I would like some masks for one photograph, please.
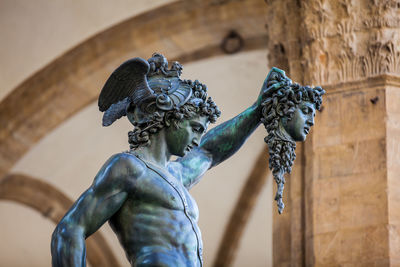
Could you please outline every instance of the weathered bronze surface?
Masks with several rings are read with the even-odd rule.
[[[129,134],[130,150],[112,156],[100,170],[90,188],[82,194],[58,225],[53,234],[52,243],[53,266],[85,266],[85,239],[93,233],[107,220],[119,239],[132,266],[203,266],[201,234],[197,224],[199,212],[195,201],[187,191],[199,181],[205,172],[231,156],[240,148],[250,134],[263,122],[269,133],[266,139],[270,149],[270,165],[279,186],[277,197],[281,213],[281,197],[284,183],[283,174],[289,172],[294,156],[295,141],[303,141],[314,121],[315,109],[319,108],[324,91],[319,88],[302,87],[292,83],[280,69],[272,69],[267,78],[255,103],[237,116],[206,132],[209,123],[216,121],[220,114],[219,109],[207,94],[207,87],[199,82],[179,79],[183,67],[175,61],[169,69],[167,59],[158,53],[147,61],[140,58],[131,59],[115,70],[106,83],[99,97],[99,110],[104,111],[103,125],[107,126],[125,115],[135,127]],[[169,161],[172,155],[178,156],[177,161]]]
[[[306,137],[314,123],[314,118],[317,110],[321,109],[322,99],[322,95],[326,92],[320,87],[312,88],[308,86],[301,86],[297,83],[293,83],[285,74],[285,72],[277,68],[272,68],[266,79],[263,88],[265,88],[265,99],[262,105],[262,121],[269,134],[264,140],[268,145],[270,157],[269,162],[273,175],[278,187],[275,199],[277,202],[279,214],[283,212],[284,206],[282,198],[285,180],[283,174],[291,172],[291,168],[296,156],[295,152],[296,142],[305,141]]]

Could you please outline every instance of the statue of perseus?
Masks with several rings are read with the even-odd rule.
[[[129,135],[130,150],[111,156],[99,171],[90,187],[78,199],[57,226],[53,234],[51,247],[53,266],[86,266],[85,239],[96,231],[107,221],[115,232],[132,266],[203,266],[201,234],[198,225],[198,207],[188,191],[199,182],[206,171],[227,159],[237,151],[249,136],[263,122],[269,134],[265,139],[269,147],[271,169],[279,188],[275,198],[278,202],[279,213],[283,208],[282,196],[285,172],[290,172],[294,157],[295,141],[304,141],[314,121],[315,111],[320,108],[324,91],[319,87],[304,87],[291,82],[280,69],[273,68],[268,75],[254,104],[235,117],[206,132],[209,123],[214,123],[220,115],[220,110],[208,95],[206,86],[198,81],[181,80],[182,65],[174,61],[170,67],[166,58],[160,54],[155,54],[148,60],[137,58],[126,61],[112,73],[101,91],[98,103],[100,111],[104,112],[103,125],[108,126],[125,115],[134,126]],[[171,156],[178,156],[174,162],[170,160]]]

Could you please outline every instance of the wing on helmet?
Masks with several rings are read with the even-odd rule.
[[[149,71],[150,67],[146,60],[139,58],[134,58],[125,62],[114,71],[106,82],[100,94],[98,102],[99,110],[105,113],[103,117],[103,125],[107,126],[113,123],[117,119],[125,115],[127,106],[131,103],[136,104],[140,101],[153,95],[153,91],[148,86],[146,75]]]
[[[126,97],[126,98],[119,102],[111,105],[104,113],[102,120],[102,125],[104,126],[108,126],[112,124],[113,122],[122,117],[127,115],[126,110],[130,103],[129,97]]]

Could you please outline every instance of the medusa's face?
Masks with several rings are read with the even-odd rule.
[[[172,125],[166,129],[166,140],[168,149],[171,154],[182,157],[183,156],[192,149],[197,146],[199,146],[202,135],[204,134],[209,124],[208,117],[204,116],[197,116],[192,118],[183,120],[178,123],[179,128],[176,128]]]
[[[316,112],[316,108],[314,104],[309,102],[301,102],[297,107],[294,112],[292,119],[284,118],[281,119],[282,126],[285,130],[291,137],[295,141],[304,141],[311,128],[314,124],[314,119]]]

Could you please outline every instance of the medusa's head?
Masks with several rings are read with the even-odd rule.
[[[284,180],[283,173],[291,173],[291,167],[295,158],[295,154],[296,142],[305,140],[307,135],[314,124],[315,111],[320,110],[322,102],[322,95],[326,92],[320,87],[316,87],[302,86],[291,81],[282,70],[273,67],[266,79],[264,86],[266,89],[262,112],[263,118],[262,120],[268,132],[268,136],[264,139],[269,148],[270,160],[269,158],[270,167],[273,171],[274,177],[278,185],[278,191],[275,198],[278,202],[279,211],[282,212],[284,206],[281,199],[282,197]]]
[[[192,124],[206,124],[210,122],[215,122],[220,115],[220,111],[213,101],[207,94],[207,87],[197,81],[183,80],[179,79],[183,68],[178,62],[174,62],[168,70],[168,61],[163,55],[156,53],[148,60],[140,58],[134,58],[125,62],[113,72],[105,84],[99,97],[99,110],[105,112],[103,118],[103,125],[108,126],[123,116],[127,116],[129,120],[135,127],[133,131],[129,132],[129,142],[132,150],[150,144],[150,137],[164,128],[170,128],[177,131],[192,121]],[[200,125],[195,126],[191,125],[196,130]]]
[[[326,92],[320,87],[316,87],[302,86],[296,83],[292,83],[290,79],[286,77],[284,72],[274,67],[267,77],[266,82],[268,96],[263,104],[264,123],[267,128],[268,132],[286,141],[295,142],[300,141],[304,141],[314,123],[315,110],[320,110],[322,102],[322,95]]]

